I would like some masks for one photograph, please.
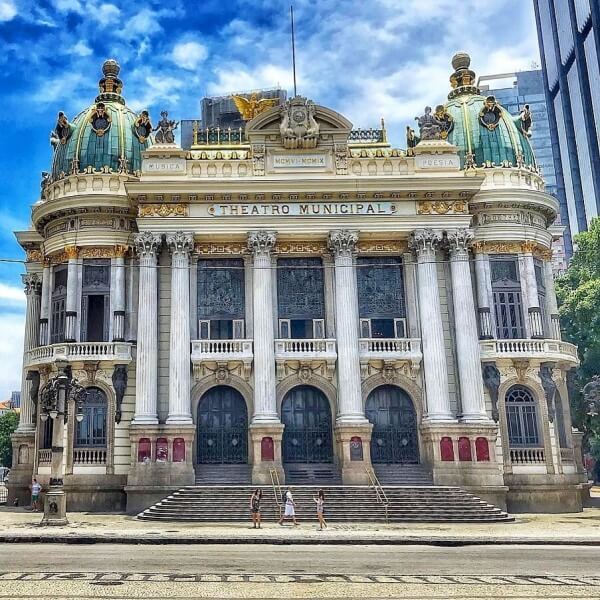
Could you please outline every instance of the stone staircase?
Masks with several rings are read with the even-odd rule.
[[[251,482],[251,465],[247,464],[199,464],[195,466],[195,481],[196,485],[249,485]]]
[[[425,469],[422,465],[414,464],[378,464],[372,466],[379,481],[382,486],[433,486],[433,480],[430,472]]]
[[[374,489],[367,486],[293,486],[293,493],[297,508],[298,522],[316,521],[314,499],[318,489],[323,489],[325,494],[325,514],[328,522],[485,522],[509,521],[514,519],[502,511],[459,488],[436,486],[385,486],[384,490],[389,502],[387,510],[383,504],[379,503]],[[252,491],[257,486],[190,486],[180,489],[138,515],[140,520],[206,522],[238,522],[250,520],[249,501]],[[264,486],[261,507],[262,519],[266,522],[275,522],[279,517],[279,509],[273,488]]]
[[[341,475],[338,468],[334,465],[329,463],[319,464],[304,464],[306,463],[299,464],[287,463],[285,466],[285,480],[287,485],[322,485],[342,485]]]

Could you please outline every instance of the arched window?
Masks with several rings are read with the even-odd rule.
[[[506,397],[506,414],[509,442],[512,447],[536,446],[540,445],[537,420],[537,412],[535,399],[530,391],[526,388],[522,386],[514,386],[508,390]]]
[[[106,396],[102,390],[93,387],[87,389],[87,396],[84,405],[83,416],[83,420],[76,425],[75,440],[74,447],[106,447],[107,441],[106,431],[107,429],[107,401]]]

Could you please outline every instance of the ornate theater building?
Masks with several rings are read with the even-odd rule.
[[[383,486],[415,482],[458,487],[508,511],[578,511],[586,491],[580,433],[572,429],[566,380],[578,363],[576,347],[561,340],[551,265],[551,246],[558,203],[545,189],[528,140],[531,119],[527,109],[513,117],[493,98],[480,95],[467,54],[455,55],[447,102],[419,116],[415,131],[407,127],[406,151],[390,146],[385,129],[357,130],[343,115],[298,95],[276,106],[253,101],[245,130],[194,127],[191,149],[182,149],[173,138],[177,124],[164,112],[154,128],[147,113],[136,114],[125,105],[117,62],[105,61],[97,99],[70,121],[61,112],[53,136],[52,172],[44,174],[40,199],[32,205],[32,229],[15,234],[27,255],[24,283],[27,302],[21,422],[13,438],[15,453],[9,493],[24,497],[33,475],[47,486],[53,457],[52,420],[39,410],[39,399],[48,381],[67,363],[71,375],[87,392],[80,421],[70,417],[65,425],[63,475],[70,509],[141,511],[184,485],[220,483],[270,485],[275,474],[282,483],[369,486],[376,475]]]

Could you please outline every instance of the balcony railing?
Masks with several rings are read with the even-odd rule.
[[[105,465],[107,462],[107,448],[73,448],[73,464],[84,465]]]
[[[392,354],[397,355],[415,356],[421,354],[421,346],[420,339],[402,338],[362,338],[359,342],[359,351],[361,355],[371,355],[375,354],[388,355]]]
[[[545,452],[544,448],[510,448],[510,458],[512,464],[545,464]]]
[[[253,341],[246,339],[227,339],[223,340],[196,340],[192,341],[192,350],[191,355],[192,361],[199,361],[208,360],[215,361],[238,360],[252,360],[253,350]]]
[[[579,363],[576,346],[567,342],[553,339],[546,339],[542,340],[532,339],[502,339],[498,340],[484,340],[480,341],[481,354],[483,360],[488,360],[498,358],[539,358],[552,361],[560,361],[575,364]]]
[[[276,359],[298,359],[327,358],[335,360],[337,356],[336,351],[336,343],[334,339],[277,339],[275,342],[275,351]]]
[[[132,360],[131,349],[131,344],[123,342],[76,342],[74,343],[62,343],[39,347],[28,351],[25,360],[27,366],[31,366],[47,364],[57,361],[66,361],[70,362],[83,361],[109,361],[117,363],[128,363]]]
[[[52,460],[52,450],[50,449],[39,449],[38,452],[38,463],[41,464],[50,464]]]

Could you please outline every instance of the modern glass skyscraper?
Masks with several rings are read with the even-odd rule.
[[[600,124],[600,0],[534,0],[545,92],[548,100],[548,113],[552,143],[559,151],[554,158],[558,197],[561,205],[561,214],[564,222],[568,221],[572,235],[585,230],[593,218],[600,214],[600,153],[599,146]],[[572,249],[571,240],[565,231],[565,245],[568,254]]]

